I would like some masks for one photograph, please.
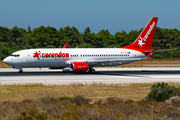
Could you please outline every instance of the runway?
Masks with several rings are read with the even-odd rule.
[[[10,68],[0,68],[0,84],[4,85],[5,84],[23,84],[32,83],[53,84],[67,84],[75,82],[75,83],[79,82],[84,83],[94,83],[92,82],[101,83],[134,83],[155,82],[163,82],[161,81],[168,82],[180,82],[180,67],[137,67],[131,68],[117,67],[115,68],[96,68],[96,73],[94,74],[90,74],[86,72],[82,72],[78,73],[65,71],[64,73],[62,70],[50,70],[46,68],[41,69],[41,70],[37,68],[24,68],[24,73],[19,73],[18,70]]]

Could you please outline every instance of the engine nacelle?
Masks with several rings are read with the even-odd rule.
[[[72,71],[86,71],[90,68],[89,67],[88,63],[82,62],[74,62],[69,65],[71,66],[69,66]]]

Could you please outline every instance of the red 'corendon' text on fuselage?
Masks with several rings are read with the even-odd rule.
[[[42,53],[42,55],[40,51],[39,52],[35,51],[37,52],[33,53],[34,54],[34,58],[38,57],[36,58],[41,59],[39,58],[41,54],[42,56],[41,58],[69,58],[69,53],[61,53],[63,52],[57,53]]]

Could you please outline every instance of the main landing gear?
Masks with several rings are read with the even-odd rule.
[[[89,68],[89,73],[94,74],[95,73],[95,69]]]
[[[23,73],[23,72],[22,68],[20,71],[19,69],[19,73]]]

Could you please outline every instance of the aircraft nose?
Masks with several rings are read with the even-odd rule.
[[[3,61],[4,63],[9,64],[10,62],[10,60],[7,56]]]

